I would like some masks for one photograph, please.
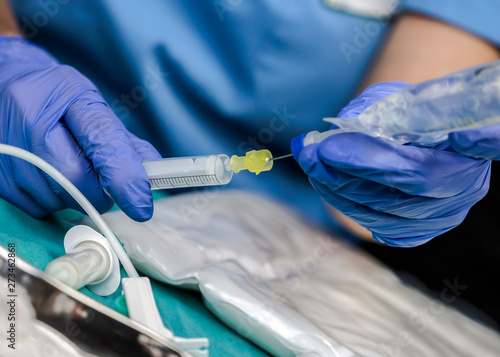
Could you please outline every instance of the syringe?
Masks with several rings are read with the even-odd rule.
[[[347,132],[357,132],[380,138],[386,141],[396,144],[414,143],[425,146],[433,146],[446,140],[449,133],[500,124],[500,60],[455,72],[445,76],[427,81],[408,87],[389,96],[379,101],[367,108],[356,118],[330,118],[324,119],[339,128],[321,133],[314,131],[292,140],[292,149],[294,153],[300,152],[300,147],[306,146],[312,143],[319,142],[331,135]]]
[[[273,158],[269,150],[248,151],[245,156],[239,157],[235,155],[230,158],[225,154],[204,156],[173,158],[167,158],[158,160],[144,161],[143,165],[147,173],[151,186],[151,190],[160,189],[193,187],[217,185],[223,185],[229,183],[233,177],[233,172],[237,173],[242,170],[248,170],[253,173],[258,174],[263,171],[269,171],[273,165]]]
[[[144,161],[143,165],[146,170],[151,185],[151,189],[158,189],[192,187],[201,186],[220,185],[227,184],[231,180],[233,172],[230,165],[230,160],[227,155],[222,154],[218,155],[200,156],[193,157],[167,158],[158,160]]]

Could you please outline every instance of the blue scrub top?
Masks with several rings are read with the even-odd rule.
[[[276,156],[290,153],[290,139],[308,131],[329,129],[321,118],[336,115],[352,95],[389,26],[379,19],[360,17],[332,9],[319,0],[152,0],[144,1],[122,0],[16,0],[13,4],[23,30],[30,39],[44,46],[62,62],[74,66],[94,81],[110,105],[131,131],[154,144],[164,157],[216,154],[242,155],[249,150],[267,148]],[[332,220],[297,163],[292,158],[275,162],[274,168],[257,176],[248,172],[237,173],[228,186],[262,193],[286,202],[314,221],[332,227]],[[415,11],[439,12],[439,6],[430,1],[427,7],[408,1]],[[465,15],[450,16],[460,21]]]

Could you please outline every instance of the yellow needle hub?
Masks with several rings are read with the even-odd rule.
[[[239,157],[235,155],[232,156],[230,162],[232,170],[236,173],[242,170],[247,170],[257,175],[263,171],[269,171],[273,166],[273,158],[271,152],[268,150],[254,150],[246,153],[246,155]]]

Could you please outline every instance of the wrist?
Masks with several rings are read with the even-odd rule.
[[[3,54],[10,50],[15,53],[19,55],[24,57],[24,60],[36,57],[48,57],[55,61],[57,60],[48,52],[41,46],[37,44],[32,42],[21,35],[15,35],[0,34],[0,52]],[[30,57],[26,57],[27,54]]]
[[[0,84],[2,83],[10,77],[19,75],[26,71],[36,69],[40,69],[54,66],[60,63],[49,53],[44,49],[19,35],[10,36],[6,35],[0,35]]]
[[[24,40],[23,36],[19,34],[13,33],[0,33],[0,41],[4,41],[19,40]]]
[[[5,37],[3,36],[12,37],[18,36],[22,37],[22,34],[18,31],[14,31],[6,29],[0,28],[0,37]]]
[[[11,9],[7,0],[0,0],[0,35],[15,36],[21,36],[21,32]]]

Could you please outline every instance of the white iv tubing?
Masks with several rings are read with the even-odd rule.
[[[56,169],[45,161],[37,156],[25,150],[12,146],[4,144],[0,144],[0,154],[4,154],[11,155],[29,162],[45,172],[64,188],[81,206],[107,239],[123,266],[129,277],[134,278],[139,276],[131,261],[121,244],[94,207],[78,189],[64,176]]]

